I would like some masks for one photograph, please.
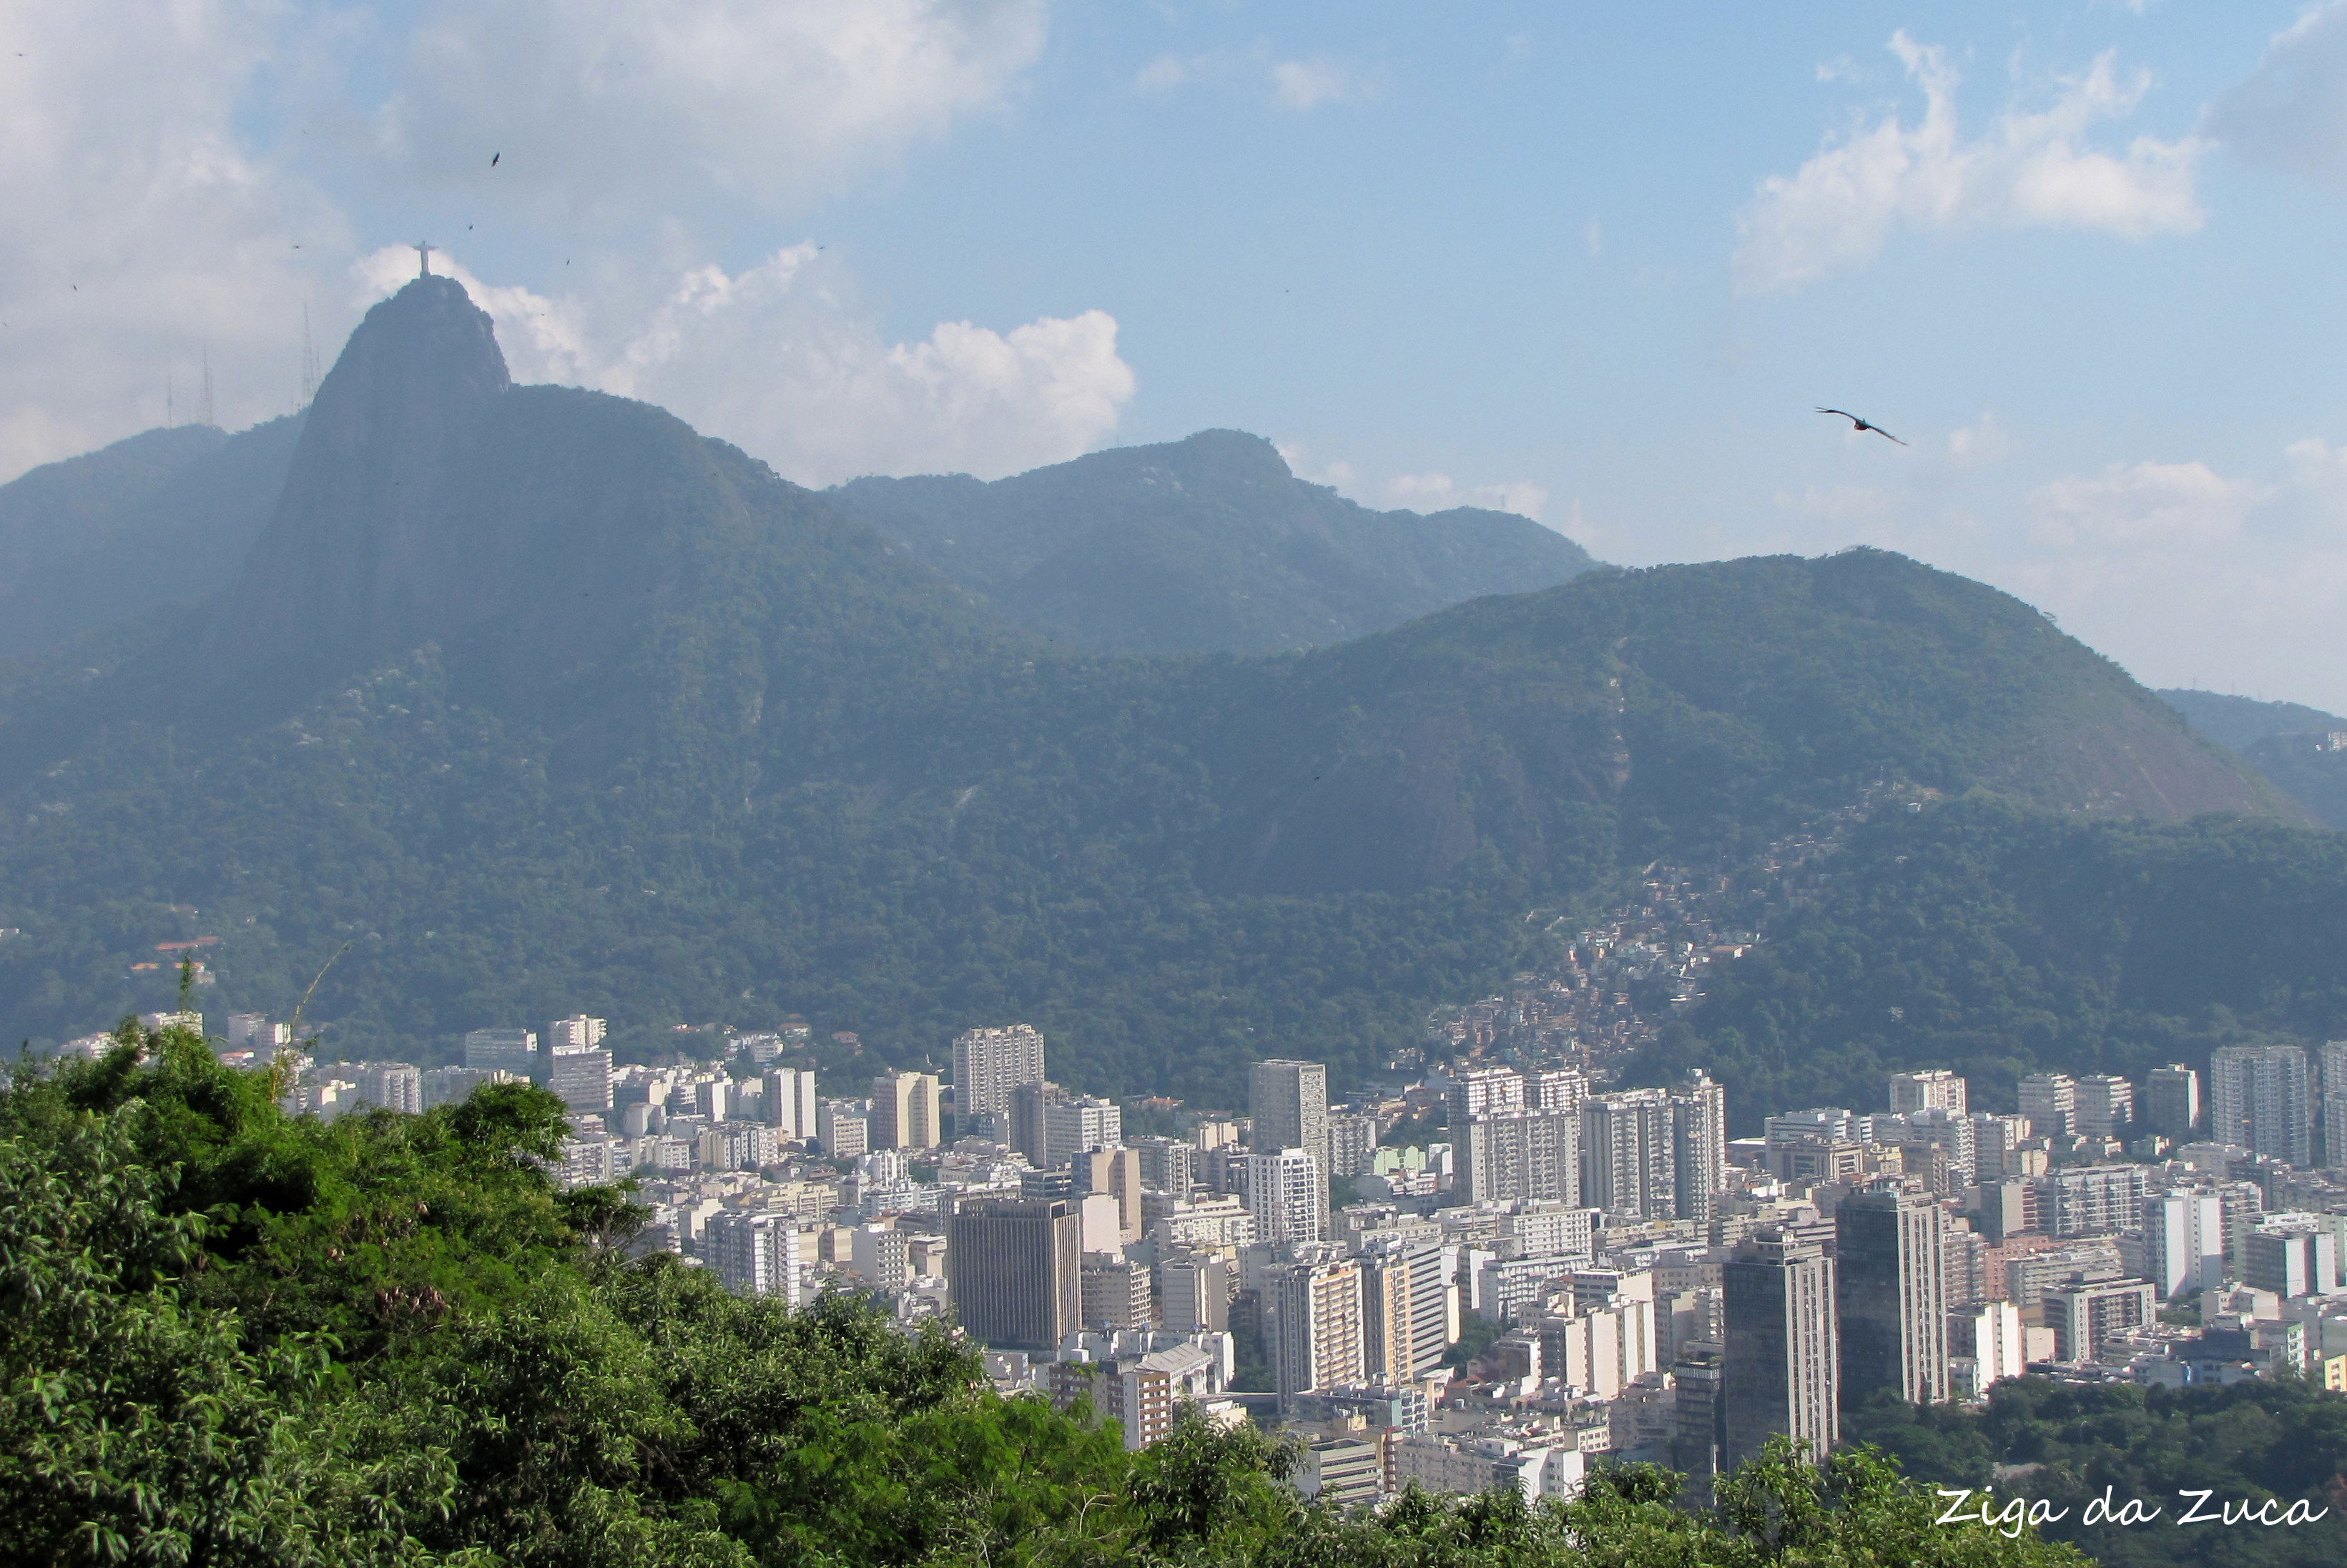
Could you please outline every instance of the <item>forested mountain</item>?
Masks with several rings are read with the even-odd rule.
[[[2347,830],[2347,719],[2297,703],[2264,702],[2204,692],[2172,690],[2158,693],[2204,733],[2236,750],[2242,757],[2326,825]]]
[[[290,415],[232,436],[204,425],[150,430],[85,456],[34,469],[0,488],[0,660],[43,650],[147,610],[213,593],[226,582],[250,549],[282,487],[302,419]]]
[[[1764,1112],[1815,1104],[1878,1109],[1889,1071],[1949,1066],[1972,1081],[1976,1108],[2014,1110],[2017,1079],[2032,1071],[2113,1072],[2141,1081],[2152,1066],[2180,1060],[2206,1070],[2210,1050],[2227,1043],[2347,1037],[2347,835],[2233,817],[2166,823],[2029,813],[1997,799],[1977,797],[1911,813],[1890,811],[1864,825],[1754,951],[1715,972],[1704,999],[1640,1066],[1655,1081],[1700,1063],[1727,1084],[1734,1132],[1757,1135]]]
[[[1329,1060],[1343,1079],[1418,1038],[1426,1008],[1509,973],[1532,939],[1524,911],[1588,897],[1649,856],[1724,854],[1885,779],[1946,794],[1983,788],[2049,811],[2178,818],[2212,810],[2291,818],[2295,809],[2111,665],[2006,595],[1881,551],[1591,574],[1540,593],[1480,600],[1339,647],[1273,657],[1110,658],[1049,646],[868,527],[652,407],[572,389],[509,386],[487,321],[447,279],[421,280],[374,310],[319,392],[278,507],[234,581],[201,607],[0,672],[0,1027],[56,1040],[169,996],[154,946],[210,935],[210,1004],[286,1011],[325,960],[346,949],[310,1006],[342,1050],[429,1053],[461,1030],[582,1009],[628,1023],[767,1022],[791,1012],[863,1035],[863,1060],[918,1058],[969,1024],[1030,1018],[1052,1036],[1056,1075],[1081,1087],[1236,1100],[1244,1062],[1272,1049]]]
[[[967,476],[860,478],[826,493],[838,508],[874,526],[1049,641],[1092,651],[1166,652],[1284,651],[1347,641],[1479,596],[1532,590],[1564,582],[1595,565],[1578,545],[1522,516],[1465,507],[1431,514],[1373,511],[1295,477],[1268,440],[1236,431],[1208,430],[1176,443],[1105,451],[989,484]]]

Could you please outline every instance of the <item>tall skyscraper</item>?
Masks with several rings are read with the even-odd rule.
[[[794,1214],[769,1212],[720,1211],[704,1223],[699,1250],[703,1260],[731,1289],[750,1294],[778,1296],[795,1306],[799,1299],[799,1236]]]
[[[1435,1368],[1451,1342],[1450,1327],[1456,1315],[1448,1249],[1437,1243],[1394,1241],[1375,1243],[1358,1257],[1364,1324],[1364,1374],[1368,1381],[1396,1385],[1406,1383]]]
[[[1277,1059],[1254,1063],[1249,1075],[1249,1110],[1253,1123],[1249,1147],[1261,1151],[1300,1149],[1312,1156],[1322,1187],[1321,1203],[1324,1226],[1327,1214],[1327,1180],[1331,1170],[1326,1066],[1320,1062]]]
[[[992,1348],[1055,1354],[1062,1338],[1080,1328],[1081,1314],[1082,1220],[1078,1204],[1070,1200],[983,1197],[958,1200],[948,1222],[947,1272],[950,1303],[965,1333]]]
[[[2332,1040],[2318,1048],[2315,1054],[2318,1083],[2320,1146],[2313,1153],[2326,1168],[2347,1167],[2347,1040]]]
[[[882,1074],[873,1080],[870,1146],[876,1149],[927,1149],[943,1143],[939,1080],[933,1074],[900,1071]]]
[[[1326,1188],[1313,1156],[1302,1148],[1290,1147],[1275,1152],[1251,1153],[1246,1159],[1247,1206],[1255,1220],[1257,1241],[1277,1245],[1318,1242],[1324,1234]]]
[[[534,1081],[542,1075],[538,1055],[538,1036],[532,1031],[521,1029],[487,1029],[470,1031],[464,1037],[465,1065],[471,1069],[505,1071],[521,1078]]]
[[[1840,1398],[1856,1405],[1879,1389],[1894,1389],[1910,1403],[1939,1403],[1949,1397],[1946,1327],[1949,1303],[1944,1274],[1946,1215],[1931,1194],[1880,1188],[1845,1197],[1836,1212],[1836,1303],[1839,1320]]]
[[[1755,1455],[1771,1435],[1781,1432],[1808,1444],[1812,1456],[1822,1456],[1838,1440],[1839,1349],[1833,1260],[1817,1245],[1763,1231],[1738,1244],[1723,1267],[1725,1343],[1719,1396],[1722,1413],[1722,1469],[1732,1470]]]
[[[1050,1166],[1050,1107],[1066,1098],[1065,1091],[1056,1084],[1040,1081],[1014,1085],[1010,1091],[1007,1110],[994,1114],[993,1122],[1001,1140],[1040,1167]],[[966,1132],[972,1124],[966,1121],[962,1124]]]
[[[2200,1081],[2198,1072],[2185,1064],[2174,1063],[2154,1068],[2148,1077],[2146,1098],[2146,1120],[2151,1132],[2180,1142],[2188,1139],[2199,1125],[2202,1112]]]
[[[2212,1052],[2209,1132],[2211,1141],[2238,1144],[2297,1167],[2310,1166],[2314,1117],[2313,1085],[2307,1051],[2294,1045],[2225,1046]]]
[[[1491,1110],[1451,1122],[1451,1137],[1457,1173],[1463,1181],[1469,1203],[1527,1198],[1556,1200],[1579,1205],[1581,1113],[1576,1110],[1515,1107]]]
[[[2146,1275],[2163,1299],[2222,1286],[2226,1270],[2223,1201],[2218,1194],[2178,1188],[2147,1198],[2143,1204],[2142,1224]]]
[[[1932,1109],[1946,1110],[1961,1117],[1968,1112],[1968,1081],[1949,1069],[1931,1069],[1892,1073],[1890,1078],[1890,1110],[1896,1114]]]
[[[1266,1307],[1276,1389],[1282,1399],[1319,1389],[1362,1383],[1365,1379],[1360,1266],[1356,1259],[1295,1263],[1270,1269]]]
[[[973,1029],[958,1035],[952,1043],[957,1122],[964,1134],[997,1130],[999,1117],[1010,1108],[1011,1091],[1019,1085],[1045,1081],[1044,1041],[1040,1032],[1030,1025],[1016,1024],[1003,1027]]]
[[[762,1114],[776,1130],[777,1136],[785,1139],[810,1139],[817,1136],[817,1112],[816,1074],[811,1070],[768,1068],[763,1074]]]
[[[2070,1075],[2060,1073],[2037,1073],[2024,1077],[2019,1083],[2019,1112],[2030,1121],[2034,1137],[2065,1138],[2076,1134],[2076,1082]]]
[[[1582,1202],[1619,1218],[1635,1221],[1676,1217],[1678,1194],[1675,1159],[1674,1112],[1669,1094],[1661,1089],[1643,1089],[1601,1096],[1586,1102],[1583,1108],[1582,1147]]]
[[[1727,1189],[1725,1089],[1699,1069],[1690,1069],[1671,1093],[1673,1140],[1674,1210],[1676,1218],[1707,1221],[1712,1217],[1714,1198]]]

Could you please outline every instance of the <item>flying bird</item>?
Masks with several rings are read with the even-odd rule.
[[[1873,432],[1903,446],[1910,445],[1879,426],[1857,415],[1840,409],[1819,407],[1816,411],[1821,414],[1835,415],[1852,421],[1855,433]]]
[[[501,158],[501,151],[493,153],[490,167],[493,168],[497,167]]]

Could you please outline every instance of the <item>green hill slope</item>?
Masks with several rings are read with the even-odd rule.
[[[1235,1100],[1245,1062],[1276,1048],[1360,1071],[1417,1039],[1426,1009],[1521,967],[1528,908],[1588,896],[1649,856],[1729,849],[1887,777],[1949,792],[1985,787],[2054,811],[2288,814],[2279,797],[2107,663],[1995,591],[1878,551],[1589,574],[1543,593],[1479,600],[1345,646],[1272,658],[1110,659],[1051,649],[859,522],[651,407],[572,390],[507,387],[485,320],[443,279],[379,305],[320,391],[279,508],[234,583],[189,618],[0,678],[0,1029],[56,1040],[169,999],[155,945],[212,935],[210,1005],[285,1012],[321,964],[348,945],[311,1007],[347,1050],[429,1052],[462,1030],[583,1009],[627,1023],[768,1022],[793,1012],[863,1035],[865,1060],[918,1058],[969,1024],[1028,1017],[1052,1035],[1056,1075],[1085,1087]]]
[[[985,597],[1011,619],[1059,644],[1096,651],[1171,652],[1293,649],[1344,641],[1479,596],[1538,589],[1568,580],[1596,564],[1574,543],[1523,517],[1465,507],[1430,515],[1372,511],[1295,477],[1269,441],[1239,432],[1215,429],[1171,444],[1110,450],[989,484],[964,476],[858,479],[826,493],[835,505],[908,547],[918,559]]]
[[[2199,691],[2170,690],[2157,693],[2204,733],[2231,748],[2282,791],[2328,826],[2347,829],[2347,746],[2338,738],[2347,734],[2347,719],[2297,703],[2266,702]]]

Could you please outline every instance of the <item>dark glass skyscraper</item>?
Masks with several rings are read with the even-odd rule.
[[[1841,1399],[1855,1405],[1879,1389],[1892,1389],[1911,1403],[1938,1403],[1949,1396],[1946,1337],[1947,1296],[1944,1273],[1945,1213],[1932,1194],[1895,1189],[1855,1193],[1843,1200],[1836,1214],[1836,1258]]]
[[[1719,1389],[1723,1471],[1731,1471],[1756,1454],[1771,1435],[1782,1432],[1808,1444],[1813,1457],[1821,1457],[1838,1440],[1839,1358],[1833,1261],[1819,1245],[1765,1230],[1737,1245],[1723,1269],[1726,1341]]]

